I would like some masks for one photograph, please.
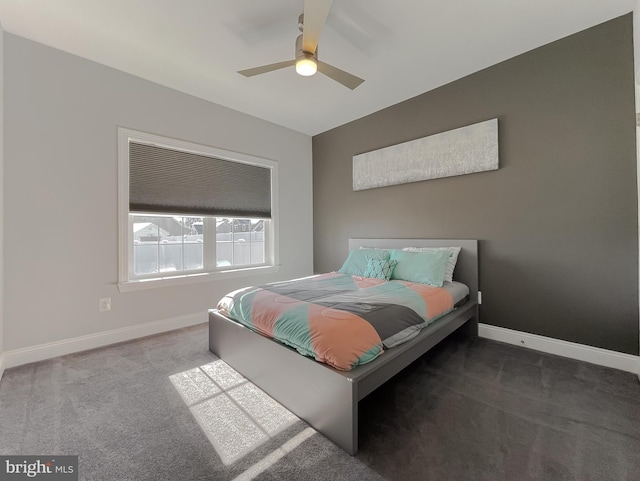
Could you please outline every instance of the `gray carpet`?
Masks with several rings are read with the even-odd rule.
[[[640,480],[640,384],[636,375],[478,338],[470,340],[453,336],[424,356],[361,403],[361,448],[358,459],[390,480],[428,480],[553,481],[557,480],[636,481]],[[384,448],[388,444],[394,446],[401,443],[405,450]]]
[[[640,478],[640,384],[634,375],[485,340],[453,336],[363,401],[360,407],[360,453],[352,458],[226,368],[207,349],[207,327],[201,325],[126,343],[10,369],[0,382],[0,454],[79,454],[81,480],[439,480],[635,480]]]

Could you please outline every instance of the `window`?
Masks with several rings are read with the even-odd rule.
[[[119,286],[121,290],[205,280],[213,276],[236,275],[255,270],[274,270],[277,265],[275,196],[277,181],[277,162],[126,129],[119,129],[119,181],[120,263]]]
[[[266,261],[265,224],[269,220],[261,219],[218,217],[196,217],[129,214],[133,241],[133,277],[144,277],[161,273],[178,273],[234,267],[263,266]],[[215,231],[215,239],[210,242],[208,236],[205,251],[205,224],[208,232]]]

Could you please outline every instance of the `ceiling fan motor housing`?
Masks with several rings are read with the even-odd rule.
[[[298,60],[302,58],[309,58],[314,59],[317,63],[317,57],[318,47],[315,52],[308,52],[304,51],[302,47],[303,35],[299,35],[296,39],[295,55],[295,59]]]

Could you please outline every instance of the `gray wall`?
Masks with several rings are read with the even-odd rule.
[[[116,330],[134,333],[146,324],[186,317],[206,318],[206,313],[225,293],[243,286],[308,275],[312,273],[312,138],[293,131],[7,33],[4,38],[5,82],[5,215],[4,219],[5,273],[4,349],[7,361],[18,350],[81,337],[105,339],[104,333]],[[272,159],[278,162],[280,272],[267,274],[250,274],[207,282],[122,293],[118,291],[117,156],[117,130],[119,126]],[[112,311],[98,313],[98,298],[112,297]]]
[[[346,256],[348,237],[395,237],[476,238],[480,240],[480,286],[484,296],[480,314],[483,323],[638,355],[638,234],[634,109],[634,83],[631,15],[626,15],[514,58],[313,138],[314,212],[314,268],[317,273],[339,268]],[[351,191],[353,155],[496,117],[499,121],[500,170],[355,192]]]

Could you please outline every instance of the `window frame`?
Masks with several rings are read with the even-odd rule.
[[[277,272],[279,268],[278,223],[278,163],[272,160],[210,146],[162,136],[121,127],[118,128],[118,287],[120,292],[217,280],[225,278]],[[214,157],[224,160],[260,166],[271,170],[271,220],[266,223],[265,236],[265,264],[257,266],[245,266],[218,268],[207,268],[206,256],[208,249],[204,246],[205,261],[203,269],[197,271],[179,272],[175,274],[159,273],[159,276],[132,277],[133,243],[129,206],[129,141],[148,143],[161,147]],[[163,215],[156,213],[149,213],[149,215]],[[215,241],[212,250],[215,254]],[[231,217],[222,215],[220,217]]]

